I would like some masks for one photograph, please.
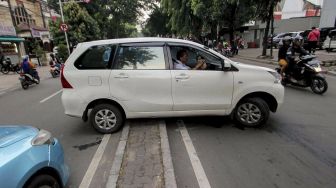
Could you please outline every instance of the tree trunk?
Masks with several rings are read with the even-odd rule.
[[[235,22],[235,18],[238,5],[237,6],[237,2],[235,2],[232,6],[231,10],[231,14],[230,14],[231,16],[229,26],[229,31],[230,41],[231,43],[234,39]]]
[[[270,27],[270,24],[272,17],[274,9],[274,0],[271,0],[271,2],[269,8],[268,17],[266,21],[266,26],[263,39],[263,45],[262,56],[266,56],[267,44],[268,35]]]

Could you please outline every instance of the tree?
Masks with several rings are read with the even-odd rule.
[[[157,6],[156,5],[153,11],[149,16],[149,18],[145,23],[142,29],[142,31],[145,36],[149,36],[166,35],[170,33],[170,30],[167,25],[169,20],[169,18],[167,14],[160,8]]]
[[[266,22],[266,26],[263,38],[263,45],[262,56],[266,56],[267,44],[267,40],[268,38],[271,21],[273,20],[274,9],[278,2],[280,2],[280,0],[271,0],[267,1],[261,0],[253,0],[257,7],[258,12],[257,13],[257,19],[258,17],[261,21]]]
[[[69,43],[74,44],[81,42],[100,39],[100,30],[98,25],[96,21],[90,16],[86,10],[80,7],[77,3],[73,2],[69,2],[64,5],[64,16],[65,22],[69,28],[68,33]],[[65,39],[64,34],[60,29],[61,19],[58,19],[54,22],[50,22],[50,30],[53,36],[55,44],[65,43]]]

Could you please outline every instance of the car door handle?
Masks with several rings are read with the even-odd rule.
[[[129,78],[129,76],[128,75],[124,73],[121,73],[113,77],[116,78]]]
[[[190,76],[189,76],[185,74],[179,74],[181,75],[177,75],[174,77],[178,80],[184,80],[189,79]]]

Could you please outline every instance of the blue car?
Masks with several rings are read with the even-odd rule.
[[[52,137],[48,131],[42,130],[29,126],[0,126],[0,187],[7,188],[18,188],[25,187],[29,188],[42,187],[51,187],[56,188],[65,186],[69,177],[69,172],[68,167],[64,162],[64,155],[62,146],[57,139]]]

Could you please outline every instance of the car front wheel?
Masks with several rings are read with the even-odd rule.
[[[265,124],[269,117],[269,108],[266,102],[263,100],[259,98],[246,98],[239,102],[234,111],[233,117],[236,123],[237,123],[246,127],[260,127]]]
[[[52,176],[45,174],[41,175],[39,175],[33,178],[27,186],[26,188],[38,188],[42,187],[51,188],[60,188],[59,182]]]
[[[106,134],[111,133],[117,132],[123,125],[124,121],[124,119],[121,112],[116,106],[109,104],[100,104],[96,106],[95,106],[91,112],[90,114],[90,118],[91,124],[98,132]]]

